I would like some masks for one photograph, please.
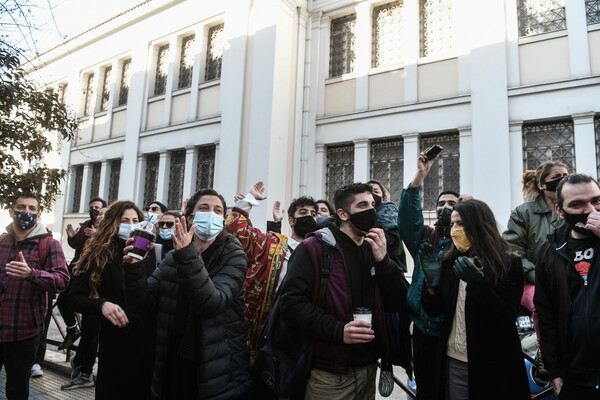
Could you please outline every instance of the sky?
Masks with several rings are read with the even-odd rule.
[[[105,20],[133,6],[142,2],[142,0],[0,0],[0,23],[2,39],[22,49],[28,58],[37,53],[42,53],[59,44],[64,40],[76,35]],[[18,3],[22,13],[14,10],[20,10],[14,6]]]

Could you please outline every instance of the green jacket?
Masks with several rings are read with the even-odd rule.
[[[533,202],[526,202],[516,207],[511,214],[508,222],[506,231],[502,234],[505,239],[512,244],[514,254],[521,258],[524,272],[525,282],[535,284],[535,272],[536,254],[538,249],[543,242],[547,240],[547,236],[561,226],[563,222],[554,210],[550,212],[542,195],[539,195]]]

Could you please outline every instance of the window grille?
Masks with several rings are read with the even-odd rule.
[[[518,13],[519,35],[522,37],[566,29],[565,0],[518,0]]]
[[[105,67],[104,74],[101,103],[101,111],[105,111],[109,108],[108,107],[110,92],[110,84],[112,69],[110,66],[106,68]]]
[[[460,193],[460,172],[459,133],[450,133],[447,134],[431,136],[424,136],[420,138],[420,149],[422,151],[435,144],[440,144],[444,150],[440,153],[439,158],[433,165],[428,175],[423,184],[422,194],[423,210],[435,210],[437,205],[436,203],[439,193],[446,190],[451,190]]]
[[[81,200],[82,189],[83,175],[83,169],[84,169],[83,165],[72,166],[74,170],[73,193],[73,202],[71,212],[75,213],[79,213],[80,206]]]
[[[120,88],[119,95],[119,103],[118,101],[119,106],[127,104],[128,98],[128,93],[130,82],[130,75],[131,59],[129,59],[124,61],[122,65],[121,76]]]
[[[588,25],[598,23],[600,22],[600,0],[586,0],[586,9],[587,23]]]
[[[213,188],[214,182],[214,178],[215,156],[216,146],[213,145],[209,146],[198,147],[197,171],[196,180],[196,190],[208,188]]]
[[[329,71],[330,77],[340,76],[354,71],[355,55],[355,37],[356,15],[352,14],[344,17],[332,20],[331,25],[330,50]]]
[[[377,7],[373,9],[372,24],[372,68],[402,63],[402,41],[401,28],[404,15],[403,1],[398,1]]]
[[[574,132],[573,122],[570,120],[548,122],[523,125],[524,165],[524,169],[535,169],[542,163],[546,161],[560,161],[567,165],[570,171],[575,171]]]
[[[118,199],[119,183],[120,179],[121,165],[121,159],[115,159],[110,162],[111,174],[109,184],[109,191],[108,202],[109,204]]]
[[[94,79],[94,75],[95,74],[91,73],[87,75],[87,83],[85,92],[84,109],[84,113],[83,111],[84,116],[89,116],[90,114],[92,97],[94,93],[93,91]]]
[[[178,84],[178,88],[185,88],[191,86],[192,74],[194,59],[195,35],[191,35],[182,39],[182,44],[180,62]]]
[[[420,57],[435,56],[452,52],[454,45],[454,32],[455,28],[453,0],[420,0]]]
[[[224,24],[220,24],[209,29],[208,34],[208,39],[206,59],[205,77],[205,81],[220,79],[221,75],[222,60],[224,47],[224,40],[223,36],[224,28]]]
[[[600,116],[597,116],[594,121],[595,134],[596,142],[596,151],[597,171],[597,178],[600,179]]]
[[[154,92],[154,95],[160,95],[165,94],[166,90],[167,77],[168,71],[168,66],[169,44],[161,46],[158,50],[157,61]]]
[[[101,163],[94,163],[90,166],[92,167],[91,188],[90,195],[90,199],[99,196],[99,188],[101,172]]]
[[[146,170],[144,192],[144,201],[143,203],[144,207],[150,204],[150,202],[156,199],[158,179],[159,165],[160,154],[153,154],[146,157]]]
[[[377,141],[371,142],[371,157],[370,174],[371,178],[380,181],[388,190],[390,194],[389,200],[398,204],[403,187],[403,139],[392,139],[394,140]]]
[[[343,186],[354,182],[354,144],[349,145],[335,146],[331,146],[327,148],[327,165],[326,188],[326,196],[329,202],[333,204],[334,195],[336,191]]]
[[[66,99],[66,94],[68,86],[68,84],[67,83],[63,83],[58,86],[58,93],[57,93],[59,101],[64,104]]]
[[[172,152],[171,158],[168,199],[168,209],[179,209],[181,208],[183,193],[183,187],[185,171],[185,166],[186,150],[180,150]]]

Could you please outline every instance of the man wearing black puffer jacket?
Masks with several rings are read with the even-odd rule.
[[[557,188],[557,213],[566,223],[556,230],[540,248],[537,255],[534,303],[538,312],[540,324],[540,344],[555,393],[561,399],[600,399],[600,343],[597,339],[600,332],[600,270],[600,258],[596,257],[600,250],[600,188],[595,180],[585,174],[573,174],[562,179]]]
[[[223,219],[226,207],[224,198],[212,189],[203,189],[192,196],[186,206],[185,216],[176,222],[173,238],[174,250],[169,253],[152,275],[146,281],[141,270],[130,256],[126,256],[124,260],[133,264],[125,270],[126,297],[129,305],[136,310],[140,318],[152,318],[152,314],[156,314],[157,331],[155,368],[152,380],[151,394],[154,399],[243,399],[251,385],[249,370],[249,357],[245,340],[243,324],[243,284],[247,270],[247,258],[239,241],[223,229]]]

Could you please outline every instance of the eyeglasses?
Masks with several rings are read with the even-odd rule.
[[[158,211],[160,207],[156,206],[152,206],[147,209],[150,211]]]
[[[175,222],[171,221],[159,221],[158,224],[159,228],[172,228],[175,224]]]

